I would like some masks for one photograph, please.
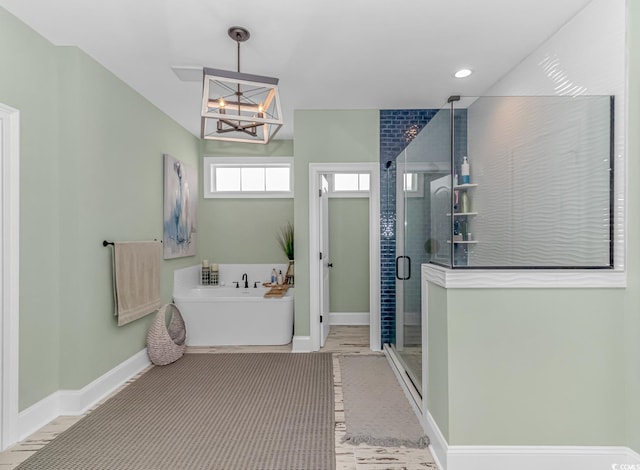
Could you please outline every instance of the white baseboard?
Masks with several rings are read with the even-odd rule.
[[[370,325],[370,312],[330,312],[329,317],[330,325]]]
[[[635,470],[640,469],[640,459],[633,457],[634,452],[625,447],[575,446],[449,446],[446,470],[512,470],[516,468],[520,470],[600,470],[604,469],[623,470]]]
[[[627,447],[587,446],[472,446],[448,445],[431,414],[427,413],[425,426],[431,441],[429,448],[434,459],[441,470],[554,470],[640,470],[640,455]]]
[[[145,348],[89,384],[79,390],[59,390],[19,413],[18,418],[18,441],[23,440],[59,416],[80,415],[84,413],[131,378],[151,364]]]
[[[306,352],[312,352],[311,337],[309,336],[294,336],[292,343],[292,352],[296,353],[301,352],[299,353]]]

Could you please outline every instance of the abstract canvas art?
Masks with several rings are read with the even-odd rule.
[[[170,155],[164,154],[164,212],[163,233],[164,259],[168,259],[195,255],[196,251],[197,227],[197,218],[196,209],[198,196],[196,171]]]

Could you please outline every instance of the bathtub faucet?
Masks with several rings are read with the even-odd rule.
[[[248,278],[247,273],[244,273],[242,277],[242,279],[244,282],[244,288],[248,288],[249,287],[248,282]]]

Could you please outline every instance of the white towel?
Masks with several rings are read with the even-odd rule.
[[[161,277],[162,243],[158,241],[150,241],[146,242],[114,242],[114,266],[113,270],[114,276],[114,292],[118,325],[122,326],[157,310],[161,304],[161,297],[160,293]]]

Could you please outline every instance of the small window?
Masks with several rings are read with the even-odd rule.
[[[415,173],[406,173],[404,176],[404,191],[407,192],[416,192],[417,190],[417,174]]]
[[[370,173],[336,173],[331,175],[331,194],[335,196],[346,197],[350,195],[353,197],[367,197],[370,187]]]
[[[293,197],[293,159],[289,157],[204,157],[204,176],[205,198],[249,198],[253,197],[268,198],[288,198]]]
[[[407,197],[424,197],[424,175],[420,173],[405,173],[403,183],[403,189]]]

